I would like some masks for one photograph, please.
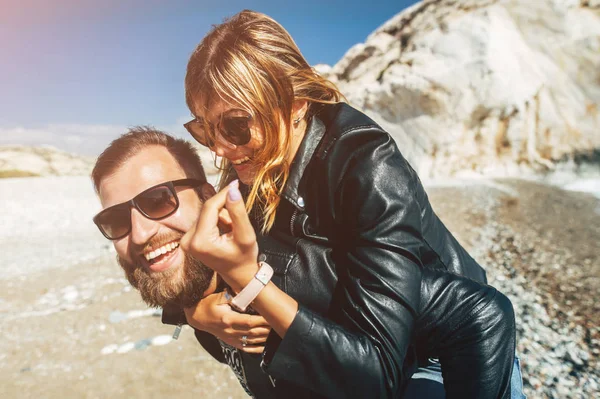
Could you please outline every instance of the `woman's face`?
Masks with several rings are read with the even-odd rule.
[[[214,102],[210,105],[208,113],[204,115],[194,112],[199,118],[202,117],[214,129],[217,140],[208,147],[219,156],[225,158],[230,161],[237,174],[240,181],[247,185],[252,184],[259,169],[259,165],[255,161],[254,157],[258,150],[262,148],[265,138],[264,133],[259,123],[254,119],[244,110],[220,100]],[[239,137],[241,132],[244,138],[244,133],[249,134],[249,140],[246,144],[240,145],[236,145],[231,142],[236,139],[226,139],[227,136],[232,135]]]

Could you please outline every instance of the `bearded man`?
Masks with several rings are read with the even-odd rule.
[[[114,243],[119,263],[132,286],[139,290],[143,300],[151,307],[164,307],[175,302],[186,307],[193,306],[202,298],[203,294],[216,279],[216,273],[179,249],[179,240],[197,219],[203,201],[214,194],[214,189],[206,180],[204,171],[197,154],[188,143],[145,128],[136,128],[119,138],[118,145],[112,145],[102,154],[92,173],[92,178],[104,209],[94,219],[101,232]]]
[[[169,310],[178,309],[177,313],[165,312],[162,317],[173,324],[181,324],[185,322],[181,309],[194,306],[206,295],[217,292],[205,298],[205,302],[214,304],[211,318],[225,321],[204,329],[232,347],[248,353],[260,353],[270,329],[263,317],[237,313],[227,305],[216,274],[211,270],[179,248],[179,240],[197,219],[204,201],[215,194],[215,190],[207,181],[201,161],[195,149],[186,141],[172,137],[160,131],[147,127],[135,127],[111,143],[98,158],[92,173],[93,184],[99,196],[103,209],[93,220],[105,237],[112,241],[117,254],[117,259],[131,285],[138,290],[143,300],[150,306]],[[218,344],[208,348],[211,354],[219,356]],[[168,318],[175,314],[179,319]],[[200,331],[196,331],[197,336],[203,335]]]

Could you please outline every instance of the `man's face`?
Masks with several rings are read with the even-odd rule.
[[[178,209],[168,217],[158,220],[149,220],[135,208],[131,208],[131,232],[126,236],[113,242],[118,256],[118,260],[131,284],[140,291],[143,300],[151,306],[163,307],[169,304],[176,304],[187,307],[194,305],[201,299],[214,276],[214,272],[183,252],[179,245],[179,240],[193,225],[198,217],[202,203],[196,191],[190,187],[176,187],[179,204]],[[168,150],[161,146],[148,146],[128,160],[112,174],[102,178],[99,187],[99,195],[103,209],[128,201],[146,189],[165,182],[187,178],[185,172]]]

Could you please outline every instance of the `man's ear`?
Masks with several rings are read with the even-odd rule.
[[[199,187],[198,192],[202,200],[205,201],[207,200],[216,194],[216,192],[214,188],[211,184],[207,183],[204,183]]]

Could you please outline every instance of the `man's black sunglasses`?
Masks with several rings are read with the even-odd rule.
[[[250,125],[252,117],[244,111],[236,109],[225,112],[216,127],[200,118],[193,119],[183,125],[193,137],[197,141],[201,144],[210,148],[214,147],[215,143],[211,138],[211,134],[207,131],[207,127],[211,130],[212,135],[219,133],[226,141],[237,146],[248,144],[251,138]]]
[[[103,235],[110,240],[116,240],[127,236],[131,231],[131,208],[134,207],[147,218],[153,220],[158,220],[169,216],[175,212],[179,206],[179,201],[175,187],[180,186],[198,187],[204,183],[204,181],[193,179],[180,179],[159,184],[145,190],[130,200],[110,207],[103,210],[96,215],[93,220]]]

